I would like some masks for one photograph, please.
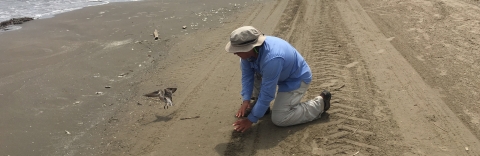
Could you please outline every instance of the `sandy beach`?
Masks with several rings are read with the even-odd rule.
[[[480,86],[480,56],[478,52],[480,48],[480,4],[476,1],[426,1],[402,0],[386,1],[372,0],[360,1],[268,0],[242,1],[224,0],[210,1],[163,0],[117,3],[86,8],[58,15],[53,18],[30,21],[21,25],[21,30],[0,33],[0,129],[0,155],[150,155],[385,155],[480,155],[480,112],[478,90]],[[332,91],[332,107],[321,118],[310,123],[288,127],[276,127],[267,115],[245,133],[234,132],[232,123],[237,120],[234,115],[241,103],[239,58],[223,51],[231,31],[243,25],[253,25],[265,34],[281,37],[297,48],[312,69],[313,79],[304,100],[317,96],[324,89]],[[141,96],[146,93],[168,87],[179,88],[173,95],[174,106],[165,109],[160,99]],[[152,35],[157,28],[160,38],[155,41]]]
[[[173,74],[161,76],[151,71],[156,68],[166,68],[159,65],[175,52],[170,53],[169,48],[178,45],[179,41],[192,36],[197,31],[221,28],[225,22],[233,20],[226,17],[256,2],[247,1],[194,1],[163,1],[151,1],[116,3],[86,8],[58,15],[52,18],[31,21],[23,24],[20,30],[0,33],[0,45],[2,49],[0,54],[1,66],[0,97],[1,101],[0,110],[1,117],[0,150],[3,155],[97,155],[99,148],[106,144],[102,133],[106,123],[110,123],[114,112],[128,104],[127,101],[143,92],[156,90],[163,86],[178,85],[174,82],[165,81],[163,77],[171,77]],[[139,87],[140,82],[151,81],[151,87]],[[159,39],[155,41],[152,35],[155,29],[159,31]],[[175,109],[166,110],[154,107],[159,113],[172,111]],[[196,41],[184,46],[192,47],[198,45]],[[179,94],[185,92],[184,88],[179,88]],[[215,34],[220,37],[225,37],[225,34]],[[196,52],[189,48],[188,53]]]

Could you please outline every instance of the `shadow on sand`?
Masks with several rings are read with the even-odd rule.
[[[330,120],[328,112],[321,114],[321,118],[307,123],[286,127],[282,127],[276,126],[272,123],[270,114],[262,118],[260,122],[254,125],[251,129],[246,132],[242,133],[238,132],[232,130],[231,140],[227,143],[218,144],[215,148],[219,155],[233,156],[238,155],[255,155],[258,150],[265,149],[269,149],[278,146],[278,144],[290,135],[294,134],[299,131],[303,130],[307,127],[311,125],[319,124],[328,123]]]

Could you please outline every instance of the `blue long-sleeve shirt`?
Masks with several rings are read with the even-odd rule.
[[[262,80],[260,92],[257,102],[253,108],[251,113],[247,117],[251,122],[256,123],[264,114],[268,108],[270,103],[275,97],[277,84],[279,92],[287,92],[295,90],[299,88],[302,81],[308,84],[311,82],[312,74],[308,65],[304,59],[293,46],[284,40],[273,36],[267,36],[263,44],[260,48],[258,57],[252,61],[241,59],[242,81],[242,89],[241,93],[243,100],[250,100],[253,91],[254,77],[255,73],[262,75]]]

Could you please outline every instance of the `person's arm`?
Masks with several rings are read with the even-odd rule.
[[[252,122],[255,123],[262,117],[263,117],[266,111],[269,107],[270,102],[275,98],[276,90],[276,88],[284,62],[284,58],[274,58],[266,63],[261,69],[262,69],[262,82],[259,96],[257,102],[254,106],[252,110],[252,111],[247,118]]]
[[[250,101],[252,94],[253,90],[254,76],[254,69],[250,67],[250,62],[249,62],[245,60],[241,59],[241,63],[242,77],[241,81],[242,85],[242,90],[241,92],[242,100],[245,101],[247,100]]]
[[[242,104],[235,116],[238,117],[243,117],[245,114],[247,109],[250,108],[250,99],[253,91],[254,75],[254,69],[251,68],[250,62],[246,61],[241,59],[242,80],[242,89],[241,93],[242,97]]]

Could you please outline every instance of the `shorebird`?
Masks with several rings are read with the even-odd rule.
[[[167,89],[159,90],[146,94],[144,94],[144,96],[149,97],[159,97],[160,99],[161,100],[165,102],[164,109],[168,109],[168,106],[172,106],[174,105],[172,101],[172,97],[173,93],[178,89],[176,88],[165,88]]]

